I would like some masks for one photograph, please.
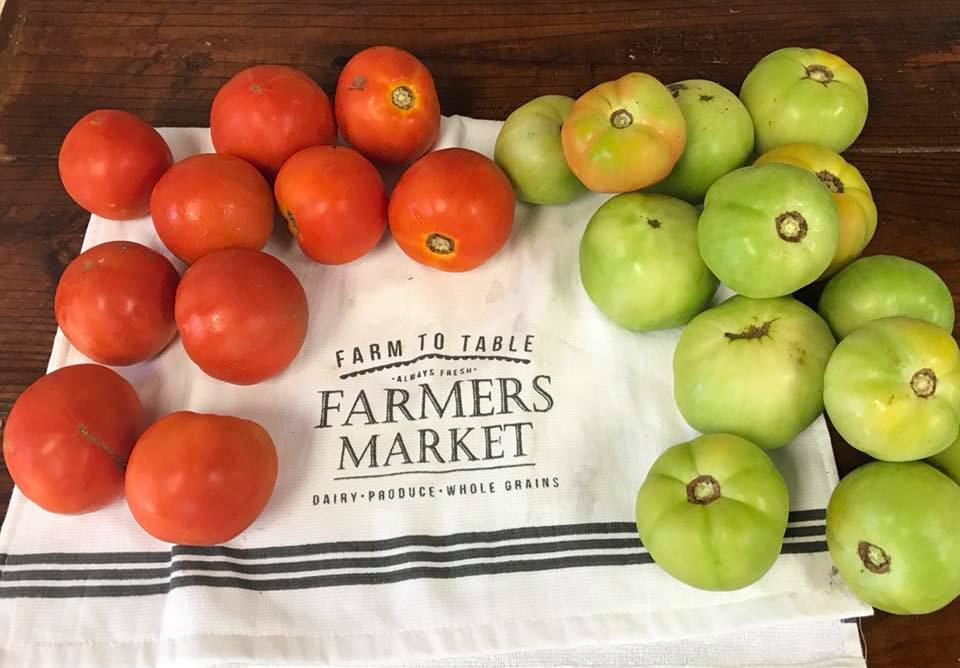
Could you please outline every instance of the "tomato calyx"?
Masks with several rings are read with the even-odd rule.
[[[914,373],[910,381],[910,386],[915,395],[921,398],[927,398],[931,396],[935,393],[937,385],[937,377],[933,370],[929,368],[924,368]]]
[[[391,102],[397,107],[402,110],[407,110],[414,106],[416,97],[412,89],[404,85],[400,85],[392,90],[391,95]]]
[[[832,193],[844,193],[844,184],[837,176],[826,170],[816,171],[816,175]]]
[[[682,83],[674,83],[666,86],[667,90],[671,92],[673,98],[678,98],[681,91],[685,90],[689,87]]]
[[[700,505],[708,505],[721,497],[719,482],[712,476],[708,474],[702,474],[690,481],[687,486],[687,499],[689,503]]]
[[[632,114],[628,110],[621,108],[612,112],[610,118],[610,122],[613,127],[617,129],[623,129],[629,127],[634,121]]]
[[[779,237],[785,241],[792,243],[800,242],[806,235],[808,230],[808,225],[803,215],[796,211],[786,211],[775,218],[776,229]]]
[[[120,471],[125,471],[127,462],[124,458],[111,450],[105,443],[95,436],[83,425],[77,425],[79,435],[96,446],[109,456]]]
[[[818,82],[826,87],[834,78],[834,75],[831,69],[821,64],[813,64],[805,67],[805,78]]]
[[[891,557],[882,548],[866,541],[859,541],[857,552],[865,568],[875,574],[884,574],[890,572]]]
[[[724,336],[731,341],[748,339],[761,339],[769,335],[770,327],[778,318],[773,319],[759,324],[751,324],[739,332],[725,332]]]
[[[455,248],[455,243],[453,239],[442,234],[434,232],[427,237],[425,244],[427,249],[432,252],[439,255],[448,255],[454,252]]]
[[[291,210],[287,209],[282,211],[282,215],[288,224],[288,228],[291,234],[296,238],[300,238],[300,232],[298,224],[296,222],[294,214]]]

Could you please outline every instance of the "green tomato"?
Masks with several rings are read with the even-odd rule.
[[[865,124],[868,110],[867,88],[859,72],[840,57],[818,49],[784,48],[769,54],[758,62],[743,82],[740,97],[752,117],[755,126],[758,151],[762,153],[780,145],[798,143],[814,143],[842,152],[856,140]]]
[[[512,112],[502,126],[497,138],[494,154],[495,161],[508,176],[519,199],[536,204],[564,204],[585,193],[586,189],[569,168],[565,160],[561,144],[561,129],[564,120],[574,102],[572,98],[560,95],[546,95],[531,100]]]
[[[826,519],[826,537],[831,556],[841,576],[853,593],[865,602],[881,610],[896,614],[925,614],[944,607],[960,594],[960,488],[943,474],[923,462],[895,463],[872,462],[855,470],[840,481],[829,501]]]
[[[693,587],[710,590],[734,590],[752,584],[768,571],[779,555],[788,519],[788,490],[783,478],[767,455],[753,443],[731,434],[709,434],[667,449],[653,464],[639,491],[636,503],[637,528],[641,541],[658,565],[672,576]]]
[[[791,165],[770,163],[735,170],[716,181],[708,190],[699,222],[698,237],[700,252],[707,265],[719,279],[734,291],[750,297],[761,298],[787,295],[816,280],[830,264],[837,248],[840,230],[839,216],[830,192],[813,173]]]
[[[950,332],[953,328],[955,316],[953,299],[949,289],[936,273],[922,264],[898,257],[880,255],[857,259],[829,281],[821,296],[818,309],[838,338],[842,339],[866,322],[886,317],[903,316],[929,321]]]
[[[877,459],[898,462],[925,458],[944,451],[960,434],[960,349],[948,332],[928,322],[911,318],[892,317],[872,321],[855,330],[840,342],[827,365],[824,381],[824,401],[827,413],[840,435],[851,445]]]
[[[709,187],[719,178],[746,163],[753,149],[754,141],[753,122],[745,107],[733,93],[719,84],[705,80],[687,80],[667,85],[684,116],[686,127],[686,142],[682,154],[670,174],[663,180],[646,190],[666,194],[694,203],[701,202]]]
[[[958,439],[951,445],[941,452],[927,459],[926,461],[937,468],[960,485],[960,435]]]
[[[581,240],[579,262],[582,283],[591,300],[611,319],[622,326],[637,331],[667,328],[684,324],[706,307],[718,287],[718,282],[700,258],[697,246],[697,211],[691,204],[664,195],[628,193],[609,198],[592,216]]]
[[[823,373],[835,343],[828,326],[815,312],[791,297],[760,300],[736,296],[695,317],[683,331],[674,354],[673,363],[675,400],[684,419],[698,431],[733,433],[769,450],[783,446],[809,426],[822,410]]]

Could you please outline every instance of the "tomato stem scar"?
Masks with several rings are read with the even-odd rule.
[[[775,318],[764,322],[758,325],[754,324],[748,326],[739,332],[725,332],[724,336],[731,341],[747,339],[760,339],[769,335],[770,326],[778,319]]]
[[[860,541],[858,545],[858,554],[864,566],[873,573],[878,574],[883,574],[890,571],[891,558],[882,548],[866,541]]]
[[[409,87],[402,85],[393,89],[391,93],[391,100],[394,105],[403,110],[407,110],[413,106],[415,102],[415,94]]]
[[[801,241],[806,235],[808,228],[805,218],[798,211],[788,211],[778,215],[775,219],[775,223],[777,232],[781,239],[793,243]]]
[[[817,172],[816,171],[816,176],[822,181],[831,192],[836,193],[844,193],[844,186],[842,181],[837,176],[826,170],[822,170]]]
[[[290,210],[283,210],[282,214],[288,224],[288,228],[291,233],[294,237],[299,238],[300,234],[300,231],[295,219],[294,213]]]
[[[442,234],[434,232],[427,237],[425,244],[428,250],[439,255],[445,255],[453,253],[455,247],[455,243],[453,239]]]
[[[720,497],[720,484],[713,476],[706,474],[695,477],[687,486],[687,496],[688,502],[699,505],[708,505]]]
[[[805,67],[805,77],[820,83],[825,86],[833,80],[834,76],[833,72],[826,66],[818,64],[810,65]]]
[[[931,396],[935,393],[937,385],[937,377],[933,370],[929,368],[924,368],[914,373],[910,381],[910,386],[916,396],[923,398],[927,398]]]
[[[678,98],[681,91],[685,90],[688,88],[685,84],[677,82],[666,86],[667,90],[671,92],[671,93],[674,98]]]
[[[633,122],[633,115],[627,110],[622,108],[613,111],[610,117],[610,122],[613,127],[619,129],[623,129],[630,126]]]

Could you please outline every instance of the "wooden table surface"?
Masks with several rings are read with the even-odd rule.
[[[255,63],[287,64],[305,70],[332,94],[340,68],[352,54],[369,45],[388,43],[411,50],[425,62],[435,77],[444,113],[503,120],[520,103],[541,94],[560,93],[575,97],[596,84],[634,70],[649,72],[666,82],[689,78],[711,78],[737,92],[744,76],[761,56],[781,46],[815,46],[841,54],[861,71],[869,86],[871,110],[865,131],[846,156],[860,168],[874,192],[881,220],[868,254],[896,254],[926,263],[944,278],[957,300],[960,296],[960,7],[955,0],[940,2],[876,2],[868,8],[832,0],[751,2],[554,0],[539,2],[392,1],[307,3],[294,0],[240,0],[203,3],[184,0],[7,0],[0,22],[0,416],[5,418],[16,395],[44,372],[55,330],[52,303],[57,281],[66,264],[78,253],[88,217],[60,187],[56,165],[59,145],[67,129],[86,111],[104,107],[130,110],[156,126],[207,126],[210,101],[218,87],[238,70]],[[874,616],[861,623],[870,665],[956,665],[960,657],[960,599],[939,613],[918,617]],[[833,435],[841,473],[866,460]],[[13,484],[4,468],[0,473],[0,512],[4,512]],[[815,299],[816,287],[802,296]]]

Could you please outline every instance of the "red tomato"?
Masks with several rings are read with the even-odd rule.
[[[266,253],[247,249],[229,249],[208,254],[189,267],[182,278],[176,295],[175,318],[187,354],[207,375],[232,383],[244,385],[257,383],[278,373],[288,366],[299,352],[306,335],[309,316],[306,295],[298,279],[281,261]]]
[[[211,545],[228,541],[249,527],[263,510],[273,491],[277,474],[277,454],[269,434],[256,422],[233,417],[189,412],[175,412],[153,423],[138,440],[129,461],[126,474],[126,498],[133,517],[152,536],[167,542],[191,545]]]
[[[82,253],[69,264],[60,279],[55,296],[55,313],[58,324],[73,346],[89,358],[102,364],[118,366],[137,363],[158,354],[175,336],[174,301],[180,276],[169,260],[157,252],[138,243],[126,241],[112,241],[95,246]]]
[[[481,265],[501,249],[510,235],[514,218],[514,194],[508,179],[494,162],[476,152],[461,148],[450,148],[427,154],[405,172],[395,187],[388,207],[389,223],[393,235],[402,250],[417,261],[446,271],[466,271]]]
[[[334,116],[329,99],[322,89],[306,74],[290,67],[274,65],[259,65],[241,71],[220,88],[213,101],[210,118],[211,138],[216,151],[244,158],[272,179],[285,161],[300,149],[319,144],[334,144],[337,134]]]
[[[157,131],[134,115],[124,111],[112,110],[96,110],[81,118],[67,133],[59,153],[59,174],[65,190],[80,206],[101,217],[116,220],[136,218],[148,214],[150,195],[154,186],[173,161],[169,147]]]
[[[72,514],[90,512],[109,503],[123,492],[124,470],[131,450],[145,425],[144,409],[133,387],[113,370],[93,364],[81,364],[64,367],[38,379],[19,396],[9,413],[3,436],[3,451],[6,465],[15,483],[26,497],[50,512]]]
[[[377,169],[359,153],[347,147],[317,146],[298,152],[285,163],[278,174],[274,188],[280,211],[303,252],[313,260],[327,264],[341,264],[358,258],[376,246],[386,227],[386,197],[383,182]]]
[[[274,202],[269,185],[257,169],[244,160],[231,155],[201,154],[189,157],[175,164],[158,182],[151,197],[151,215],[160,240],[178,257],[189,263],[212,251],[238,247],[262,250],[273,229]]]
[[[375,46],[362,51],[351,58],[342,71],[338,80],[335,98],[336,119],[344,138],[366,157],[389,164],[399,164],[418,159],[436,142],[440,125],[440,107],[432,76],[423,63],[407,51],[388,46]]]

